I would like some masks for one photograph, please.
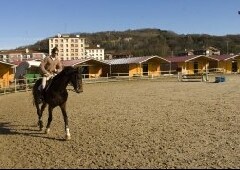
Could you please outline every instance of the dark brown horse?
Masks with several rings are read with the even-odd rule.
[[[54,108],[58,106],[60,107],[62,112],[65,124],[66,138],[66,140],[71,139],[68,124],[68,118],[66,110],[66,104],[68,97],[68,93],[66,87],[67,89],[68,83],[72,85],[76,93],[78,93],[83,92],[82,83],[82,72],[80,67],[76,68],[70,67],[65,67],[61,72],[52,79],[43,92],[43,100],[40,99],[41,94],[40,94],[38,89],[41,84],[42,79],[38,79],[34,85],[32,92],[33,94],[34,99],[34,103],[36,107],[38,116],[38,124],[40,128],[41,131],[43,127],[42,116],[43,112],[47,105],[48,105],[48,121],[45,132],[48,133],[50,132],[50,126],[52,119],[52,113]]]

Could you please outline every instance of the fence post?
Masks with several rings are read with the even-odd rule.
[[[5,81],[7,80],[4,80],[3,83],[4,90],[4,94],[6,94],[6,90],[7,86]]]
[[[14,87],[16,93],[17,90],[17,79],[14,79]]]
[[[27,93],[28,87],[27,78],[26,76],[25,81],[26,86],[25,89]]]

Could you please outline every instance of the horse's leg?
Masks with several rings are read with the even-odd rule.
[[[49,115],[48,116],[48,123],[47,124],[45,133],[48,134],[50,131],[50,127],[52,120],[52,116],[53,106],[52,108],[49,104],[48,111]]]
[[[63,116],[65,124],[65,128],[66,136],[65,135],[66,140],[70,140],[71,138],[71,137],[68,125],[68,118],[66,110],[66,102],[60,105],[60,106]]]
[[[43,128],[43,126],[42,115],[47,105],[46,101],[45,103],[44,101],[41,107],[41,111],[38,106],[38,117],[39,121],[38,119],[38,124],[40,128],[41,131]]]

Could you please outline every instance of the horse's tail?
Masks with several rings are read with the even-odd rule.
[[[38,88],[39,87],[41,83],[41,79],[38,79],[35,83],[32,89],[33,101],[33,105],[35,105],[37,103],[41,103],[39,95]]]
[[[36,90],[35,92],[36,88],[37,84],[36,86],[37,82],[37,80],[32,89],[32,95],[33,99],[32,97],[33,101],[32,99],[33,105],[34,106],[35,105],[36,97]]]

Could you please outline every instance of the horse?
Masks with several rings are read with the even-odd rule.
[[[68,118],[66,110],[66,104],[68,97],[67,87],[69,83],[73,86],[75,93],[79,93],[83,92],[82,79],[82,72],[81,67],[73,68],[75,67],[67,66],[69,67],[64,67],[64,69],[58,74],[48,81],[48,85],[45,88],[42,93],[38,90],[41,85],[42,79],[38,79],[34,85],[32,90],[33,98],[33,104],[36,106],[38,118],[38,125],[40,129],[41,132],[43,128],[43,126],[42,115],[44,110],[48,104],[48,121],[45,132],[47,135],[50,131],[50,127],[52,120],[52,113],[54,108],[58,106],[62,109],[61,110],[64,120],[65,126],[65,133],[66,131],[65,139],[67,140],[71,139],[71,137],[68,124]],[[41,94],[42,95],[43,97],[42,101],[40,98]],[[41,104],[41,108],[40,110],[40,106]]]

